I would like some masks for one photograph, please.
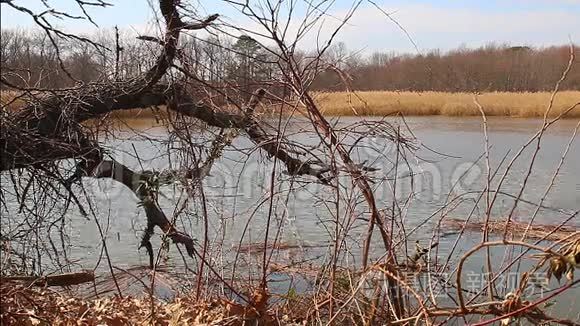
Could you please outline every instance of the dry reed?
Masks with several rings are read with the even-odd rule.
[[[424,116],[433,115],[456,116],[480,116],[479,111],[473,103],[473,93],[422,92],[368,91],[351,93],[344,92],[316,93],[316,99],[321,108],[322,113],[327,116],[386,116],[400,113],[407,116]],[[550,92],[524,93],[498,92],[480,94],[479,99],[487,116],[532,117],[543,117],[550,96]],[[580,91],[564,91],[557,94],[550,116],[555,116],[580,101]],[[167,113],[165,109],[153,110],[145,108],[114,112],[110,116],[117,118],[145,119],[165,117]],[[17,96],[17,92],[1,91],[1,98],[2,107],[9,103],[8,108],[14,109],[25,104],[22,99],[12,100]],[[580,118],[580,105],[567,114],[564,118]]]
[[[439,115],[452,116],[480,116],[479,111],[473,103],[473,93],[422,92],[368,91],[352,93],[342,92],[318,93],[316,97],[324,114],[330,116],[349,116],[353,115],[380,116],[392,115],[399,113],[409,116]],[[534,117],[543,117],[550,96],[550,92],[526,93],[495,92],[480,94],[479,99],[487,116]],[[564,91],[557,94],[550,116],[555,116],[580,101],[580,91]],[[567,118],[580,118],[580,107],[577,107],[566,115]]]

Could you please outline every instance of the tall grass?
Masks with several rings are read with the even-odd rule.
[[[439,115],[452,116],[475,116],[480,114],[473,102],[473,95],[469,93],[423,92],[366,91],[352,93],[342,92],[318,93],[316,98],[324,114],[330,116],[346,116],[355,115],[382,116],[400,113],[410,116]],[[479,95],[479,100],[483,106],[485,113],[489,116],[531,117],[543,117],[551,94],[548,92],[528,93],[494,92]],[[580,101],[580,91],[564,91],[557,94],[550,116],[555,116]],[[567,118],[580,118],[580,107],[577,107],[566,115]]]
[[[473,101],[473,94],[467,93],[372,91],[350,93],[346,92],[328,92],[316,93],[315,97],[323,113],[328,116],[384,116],[400,113],[407,116],[425,116],[432,115],[455,116],[476,116],[481,115]],[[551,95],[549,92],[525,93],[501,92],[479,94],[479,99],[487,116],[530,117],[543,117],[545,111]],[[557,94],[550,116],[555,116],[580,101],[580,91],[562,91]],[[112,117],[137,119],[161,117],[168,115],[165,108],[154,110],[142,108],[111,113]],[[16,92],[1,91],[1,98],[2,107],[9,103],[8,109],[16,109],[25,103],[23,99],[11,100],[18,96]],[[567,113],[566,118],[580,118],[580,106]]]

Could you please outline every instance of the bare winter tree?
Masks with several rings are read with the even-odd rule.
[[[2,276],[17,274],[42,275],[47,260],[68,272],[73,264],[65,255],[67,213],[75,208],[85,217],[94,218],[105,255],[109,259],[105,230],[95,217],[95,202],[83,185],[85,179],[111,179],[133,192],[146,215],[146,226],[139,245],[147,250],[149,266],[156,273],[167,238],[195,259],[196,268],[190,269],[197,300],[207,297],[212,284],[219,284],[217,294],[245,304],[243,321],[290,325],[298,315],[303,323],[348,324],[432,324],[481,318],[482,324],[526,319],[535,323],[554,322],[574,326],[574,321],[549,316],[538,306],[550,298],[531,302],[521,299],[521,292],[500,295],[496,290],[497,279],[531,250],[541,254],[536,270],[545,265],[558,280],[565,274],[570,281],[553,293],[559,294],[576,286],[573,275],[580,249],[577,230],[555,248],[538,244],[567,225],[579,212],[561,211],[563,222],[535,243],[525,242],[528,231],[533,230],[533,217],[520,242],[506,235],[511,218],[526,186],[527,176],[515,198],[500,241],[489,240],[490,220],[496,198],[512,164],[498,180],[487,161],[487,182],[473,208],[485,197],[485,222],[482,241],[459,259],[449,278],[441,275],[450,271],[454,246],[443,263],[437,256],[440,224],[461,198],[448,198],[446,205],[409,231],[405,213],[414,199],[414,177],[409,175],[411,191],[402,198],[396,183],[403,182],[398,170],[407,166],[419,144],[406,130],[404,118],[398,126],[383,119],[368,121],[362,118],[348,124],[331,121],[323,115],[311,90],[322,74],[331,72],[348,91],[352,80],[346,71],[349,54],[344,45],[333,46],[335,37],[364,2],[356,0],[342,18],[331,15],[332,2],[270,1],[248,2],[226,1],[252,24],[236,24],[215,14],[199,19],[194,8],[180,0],[158,0],[163,36],[142,35],[130,42],[116,29],[113,38],[92,38],[68,33],[51,25],[51,18],[92,20],[86,8],[110,6],[105,1],[74,1],[84,15],[80,17],[50,9],[50,1],[43,2],[48,8],[40,13],[6,0],[1,8],[27,14],[39,28],[37,51],[24,50],[23,34],[7,31],[2,34],[2,90],[13,94],[2,106],[0,145],[0,171],[8,186],[2,185],[2,212],[17,212],[2,221],[2,253],[9,257],[1,270]],[[271,308],[269,276],[279,270],[291,271],[294,261],[281,267],[274,264],[287,215],[286,206],[293,190],[315,185],[324,188],[323,195],[313,195],[330,214],[322,223],[328,234],[327,254],[313,274],[310,293],[298,300],[288,290],[287,301],[295,305]],[[222,247],[210,241],[209,218],[214,216],[204,185],[216,162],[223,160],[227,149],[243,157],[263,153],[268,173],[259,202],[250,214],[230,265],[219,265]],[[103,138],[123,142],[115,127],[123,113],[142,108],[150,109],[164,122],[166,155],[171,167],[163,170],[134,169],[116,159],[121,149],[106,145]],[[502,271],[494,270],[488,255],[486,288],[473,294],[462,286],[464,262],[478,250],[498,246],[526,249]],[[244,235],[257,211],[264,212],[263,239],[247,249],[259,252],[258,257],[242,259]],[[310,33],[318,31],[326,18],[340,22],[313,51],[300,52],[301,41]],[[201,242],[185,231],[192,218],[184,211],[192,201],[199,206]],[[172,212],[161,204],[164,188],[180,183],[181,194]],[[379,170],[361,158],[363,149],[377,153],[387,160],[382,177],[371,174]],[[416,229],[439,218],[428,244],[410,241]],[[543,132],[562,117],[549,120],[550,103],[540,131],[514,156],[513,161],[536,140],[538,153]],[[409,286],[409,275],[427,274],[429,283],[418,288]],[[299,142],[286,131],[291,123],[301,124],[297,134],[313,136]],[[23,68],[12,57],[28,52],[31,63]],[[117,269],[109,261],[108,267],[120,297],[124,294],[115,276]],[[377,138],[393,147],[390,152],[367,143]],[[161,230],[162,243],[156,254],[153,246],[156,227]],[[234,146],[237,137],[251,141],[251,149]],[[387,184],[388,193],[377,195],[376,184]],[[444,300],[437,300],[436,293],[451,287]],[[57,73],[67,79],[59,84],[50,80]],[[561,81],[565,80],[573,62],[573,54]],[[141,163],[141,154],[134,146],[132,155]],[[44,279],[44,284],[59,283],[60,279]],[[302,275],[308,271],[304,263],[297,268]],[[38,231],[47,227],[46,241]],[[468,227],[465,221],[457,242]],[[542,207],[550,185],[537,207]],[[239,272],[245,262],[247,275]],[[377,54],[374,61],[388,60]],[[212,37],[198,36],[204,30]],[[473,295],[467,301],[464,292]]]
[[[242,111],[237,114],[225,114],[216,112],[210,107],[187,95],[184,81],[178,80],[167,83],[160,81],[173,66],[179,51],[178,47],[181,30],[195,30],[205,28],[217,19],[218,15],[211,16],[197,23],[184,23],[178,11],[178,5],[172,1],[161,1],[159,5],[165,21],[167,31],[163,40],[159,40],[161,52],[154,65],[143,74],[127,80],[111,82],[92,82],[63,90],[59,89],[43,90],[40,95],[32,94],[35,89],[14,87],[30,94],[29,104],[14,114],[5,114],[2,118],[2,170],[9,170],[26,168],[49,172],[59,160],[75,158],[78,164],[74,173],[66,178],[67,185],[78,180],[81,176],[110,177],[119,180],[137,193],[139,181],[146,176],[135,176],[134,172],[125,168],[115,169],[111,162],[103,164],[103,154],[95,138],[82,124],[86,120],[95,119],[114,111],[153,106],[166,105],[170,109],[185,115],[200,119],[209,125],[221,128],[236,128],[244,130],[258,143],[268,140],[268,136],[262,133],[254,124],[251,117],[246,115]],[[152,202],[150,206],[146,206],[150,227],[159,226],[177,242],[190,244],[190,239],[174,230],[170,223]],[[283,151],[275,150],[271,144],[263,147],[274,155],[281,156],[288,165],[291,174],[306,174],[319,175],[325,170],[313,168],[310,164],[303,163]],[[264,94],[261,90],[247,107],[254,107]],[[3,83],[8,87],[13,86],[3,76]],[[26,10],[11,4],[7,4],[18,10]],[[149,195],[140,192],[139,197],[144,198]],[[145,236],[144,245],[148,242]]]

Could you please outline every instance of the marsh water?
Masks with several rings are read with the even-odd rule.
[[[407,162],[397,168],[396,196],[401,203],[412,193],[413,197],[407,206],[400,208],[406,231],[413,231],[409,238],[412,249],[415,239],[427,245],[442,214],[463,219],[471,214],[474,220],[482,220],[485,207],[482,199],[474,210],[475,203],[486,182],[485,141],[480,118],[408,117],[405,124],[393,117],[392,122],[412,131],[417,140],[418,151],[408,154]],[[251,151],[253,144],[241,135],[215,165],[204,183],[209,225],[208,233],[214,261],[226,271],[237,245],[263,242],[269,209],[270,184],[273,162],[260,153]],[[279,237],[279,242],[288,245],[288,249],[277,251],[271,260],[282,264],[311,259],[323,261],[329,257],[333,217],[324,202],[335,194],[328,187],[317,183],[291,182],[281,165],[275,174],[279,196],[275,198],[269,238]],[[548,187],[577,125],[578,120],[563,120],[550,127],[543,137],[530,175],[526,178],[536,141],[514,163],[501,188],[492,215],[501,219],[513,210],[514,198],[527,178],[526,187],[512,215],[516,221],[528,221]],[[110,180],[85,180],[85,188],[94,195],[98,219],[106,235],[109,254],[112,264],[125,268],[149,264],[146,252],[138,248],[145,221],[144,213],[134,195],[120,184]],[[146,123],[135,123],[134,127],[151,139],[135,136],[131,130],[120,130],[121,140],[103,139],[104,144],[116,150],[115,159],[135,169],[162,170],[172,166],[174,158],[167,157],[166,129]],[[536,223],[558,225],[580,208],[580,141],[571,142],[566,158],[536,216]],[[502,163],[496,181],[501,176],[510,160],[540,127],[540,119],[488,118],[491,173]],[[373,175],[391,180],[374,184],[378,207],[392,208],[395,146],[382,138],[372,138],[353,154],[354,159],[380,169]],[[69,213],[67,225],[70,245],[69,259],[87,268],[94,266],[101,253],[101,238],[95,227],[95,221],[84,218],[73,209]],[[178,185],[163,186],[159,202],[169,218],[183,207],[189,212],[186,219],[178,219],[177,226],[197,239],[199,247],[204,240],[203,215],[198,203],[191,201],[183,206],[186,196]],[[564,294],[554,309],[560,315],[575,319],[580,312],[575,298],[580,295],[577,287]],[[362,212],[355,212],[361,219],[349,239],[353,255],[345,255],[343,262],[357,264],[362,238],[356,236],[365,232],[367,223]],[[311,144],[316,139],[316,135],[293,131],[310,128],[306,120],[289,123],[287,130],[292,139]],[[455,230],[443,229],[436,255],[445,261],[457,237]],[[481,240],[480,232],[462,236],[451,258],[452,262]],[[478,252],[467,262],[467,274],[475,282],[482,282],[483,265],[482,254]],[[506,264],[514,254],[499,250],[493,252],[494,269]],[[181,267],[184,261],[172,245],[168,257],[162,264]],[[379,237],[375,236],[372,256],[378,257],[384,254]],[[262,258],[243,252],[241,256],[248,266]],[[334,121],[340,126],[355,122],[357,118],[341,118]],[[580,228],[580,220],[577,216],[566,224]],[[559,285],[553,281],[548,287],[554,288]]]
[[[450,217],[465,218],[474,206],[474,200],[485,186],[486,167],[484,155],[484,139],[481,120],[477,118],[409,117],[406,122],[421,147],[407,157],[407,164],[400,164],[397,171],[396,197],[403,201],[412,191],[415,195],[409,207],[404,208],[406,230],[411,229],[439,210],[454,197],[461,196],[464,200],[447,213]],[[270,180],[273,163],[262,153],[250,151],[255,145],[241,135],[213,167],[211,174],[205,181],[205,194],[209,201],[208,214],[214,218],[210,220],[210,229],[226,233],[225,241],[239,242],[243,227],[251,215],[252,220],[245,236],[244,243],[262,241],[268,206],[260,202],[270,194]],[[333,194],[327,187],[318,183],[304,184],[297,182],[291,185],[283,166],[278,166],[277,181],[282,184],[278,190],[283,193],[284,203],[284,241],[311,244],[328,242],[323,223],[329,216],[321,201]],[[145,263],[143,255],[136,255],[135,251],[145,217],[133,194],[120,184],[109,180],[90,180],[84,185],[97,196],[99,212],[109,225],[112,241],[121,241],[113,250],[121,263]],[[543,137],[520,202],[512,215],[515,220],[526,220],[536,210],[536,205],[549,185],[577,125],[578,120],[562,120],[550,128]],[[571,144],[565,159],[536,218],[536,223],[556,225],[580,207],[580,141],[576,140]],[[141,126],[139,131],[152,139],[144,140],[129,131],[121,134],[122,140],[107,141],[107,145],[116,151],[115,159],[136,170],[163,170],[173,166],[167,155],[166,132],[164,128]],[[491,173],[497,173],[495,180],[499,179],[511,159],[539,128],[542,121],[535,119],[489,118],[489,134]],[[507,216],[513,206],[513,197],[519,192],[530,166],[531,155],[537,144],[533,142],[514,163],[502,186],[494,207],[493,217],[500,218]],[[392,162],[395,153],[394,146],[383,139],[373,138],[352,156],[355,160],[380,169],[373,174],[376,178],[393,176]],[[168,186],[163,188],[159,200],[167,215],[172,216],[181,193],[178,187]],[[81,227],[77,234],[79,240],[98,245],[99,237],[94,231],[92,221],[70,217],[77,220]],[[379,207],[392,206],[393,190],[385,181],[374,186]],[[200,228],[201,219],[197,216],[186,229],[200,239],[202,235]],[[290,136],[304,143],[311,142],[317,135],[299,133]],[[309,127],[306,121],[299,121],[289,126],[287,133],[292,135],[292,128],[300,129]],[[580,218],[572,218],[568,225],[580,226]],[[354,122],[356,118],[341,118],[340,123],[346,124]],[[423,232],[425,236],[431,236],[428,224]],[[481,216],[483,212],[475,211],[474,216]],[[303,180],[315,181],[312,177]],[[414,176],[412,186],[410,175]]]

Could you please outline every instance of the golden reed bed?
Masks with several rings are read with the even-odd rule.
[[[469,93],[421,92],[370,91],[350,93],[345,92],[317,93],[316,98],[324,114],[331,116],[340,116],[361,115],[382,116],[400,113],[409,116],[440,115],[451,116],[474,116],[481,115],[473,101],[473,95]],[[543,117],[550,99],[550,92],[526,93],[493,92],[481,94],[478,98],[487,116],[534,117]],[[550,115],[555,116],[580,101],[580,91],[564,91],[557,94]],[[580,118],[580,106],[578,106],[565,117],[570,118]]]
[[[323,113],[328,116],[351,116],[355,115],[368,116],[384,116],[400,113],[407,116],[422,116],[433,115],[456,116],[479,116],[480,113],[473,101],[473,95],[469,93],[423,92],[366,91],[353,93],[341,92],[315,92],[314,96]],[[498,92],[480,94],[478,98],[487,116],[532,117],[543,117],[549,102],[551,92],[526,93]],[[576,103],[580,102],[580,91],[562,91],[557,94],[550,114],[552,118]],[[113,115],[117,117],[146,118],[152,118],[155,114],[150,110],[139,109],[123,112],[117,112]],[[1,92],[2,107],[16,96],[14,92]],[[565,118],[580,118],[580,104],[567,114]],[[16,100],[9,105],[11,109],[22,105],[24,101]],[[163,115],[164,111],[156,113]]]

